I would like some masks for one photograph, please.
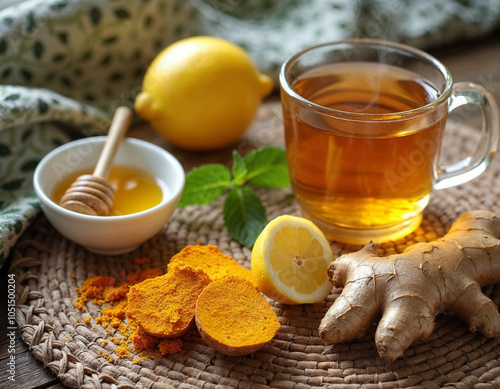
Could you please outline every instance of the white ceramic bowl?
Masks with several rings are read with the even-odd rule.
[[[34,189],[40,201],[42,210],[51,223],[63,236],[93,252],[110,255],[128,252],[134,249],[160,231],[174,212],[184,186],[185,176],[182,166],[172,155],[165,150],[148,142],[132,138],[126,138],[120,146],[113,163],[135,167],[146,171],[158,179],[163,191],[163,197],[161,203],[154,207],[144,211],[132,214],[119,216],[89,216],[64,209],[53,201],[51,197],[56,184],[65,176],[72,172],[95,167],[106,138],[102,136],[82,139],[61,146],[46,155],[38,165],[34,174]]]

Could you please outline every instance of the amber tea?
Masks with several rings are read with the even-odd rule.
[[[400,238],[417,228],[422,219],[422,211],[428,203],[433,189],[440,189],[464,183],[482,173],[494,154],[499,137],[498,110],[494,99],[483,87],[470,83],[452,84],[451,75],[441,63],[426,53],[401,44],[372,40],[355,39],[310,47],[284,62],[280,75],[287,155],[293,191],[303,215],[317,224],[329,238],[350,243],[366,243],[370,240],[377,242]],[[463,160],[444,166],[439,166],[439,154],[448,111],[465,104],[478,104],[485,117],[481,140],[477,151]]]
[[[418,215],[427,204],[433,185],[433,173],[437,159],[441,135],[446,115],[437,116],[435,121],[422,123],[395,121],[384,125],[383,131],[377,130],[376,123],[370,127],[369,120],[347,122],[324,118],[322,123],[295,118],[285,110],[285,123],[289,166],[296,196],[303,207],[303,213],[313,215],[328,223],[351,228],[377,228],[399,223],[410,215]],[[396,113],[421,107],[436,99],[438,92],[433,86],[409,71],[383,64],[363,63],[335,64],[317,68],[302,75],[293,85],[293,89],[308,100],[324,107],[343,111],[370,114]]]

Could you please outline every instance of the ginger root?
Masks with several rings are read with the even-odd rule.
[[[447,312],[458,316],[468,324],[471,331],[479,331],[487,337],[500,337],[500,315],[497,307],[481,290],[482,286],[500,283],[500,218],[488,211],[470,211],[459,217],[445,236],[435,242],[414,244],[401,254],[379,257],[375,254],[375,247],[371,242],[358,252],[343,255],[330,265],[328,272],[335,287],[343,287],[343,291],[326,313],[319,327],[319,334],[322,339],[331,343],[345,342],[363,336],[369,329],[372,323],[382,315],[375,334],[376,346],[380,357],[388,361],[393,361],[402,356],[405,350],[415,341],[428,337],[433,332],[435,316],[440,312]]]

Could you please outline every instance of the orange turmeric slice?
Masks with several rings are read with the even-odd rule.
[[[172,268],[165,275],[149,279],[131,287],[128,296],[127,317],[135,322],[147,334],[161,338],[173,338],[178,337],[185,333],[194,320],[196,300],[203,289],[210,281],[206,274],[200,269],[194,268],[188,265],[179,264]]]
[[[244,355],[254,352],[272,340],[280,327],[276,313],[263,296],[246,280],[236,277],[226,277],[212,282],[204,289],[197,299],[195,319],[199,332],[207,344],[214,349],[226,355]]]
[[[255,278],[251,271],[237,263],[233,258],[222,253],[218,246],[210,245],[188,245],[171,258],[168,269],[170,269],[179,263],[183,263],[200,268],[207,274],[212,281],[228,276],[234,276],[248,280],[254,287],[258,289],[257,283]]]

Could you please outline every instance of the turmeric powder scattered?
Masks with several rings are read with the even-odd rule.
[[[129,290],[129,285],[121,284],[123,285],[114,286],[110,286],[105,288],[102,294],[102,297],[104,301],[109,302],[120,301],[127,297],[126,296]]]
[[[171,354],[181,351],[182,343],[183,342],[179,339],[165,339],[160,342],[158,346],[159,350],[162,355]]]
[[[196,267],[201,268],[209,277],[213,281],[228,276],[234,276],[246,279],[256,288],[258,289],[257,283],[252,272],[239,264],[232,258],[222,253],[218,246],[210,245],[189,245],[184,248],[177,254],[172,257],[168,266],[168,270],[180,263],[184,263]]]
[[[211,282],[198,297],[196,308],[196,324],[201,335],[208,345],[219,352],[229,355],[244,355],[255,351],[270,341],[281,327],[274,310],[260,293],[246,280],[236,277],[227,277]]]
[[[145,332],[138,327],[132,332],[130,337],[135,349],[140,351],[145,350],[153,349],[159,344],[160,340],[159,338],[150,335]]]
[[[90,299],[101,299],[103,296],[104,290],[109,287],[114,287],[116,283],[116,279],[112,277],[104,276],[93,276],[84,281],[82,288],[77,288],[77,292],[80,296],[77,300],[75,305],[78,310],[85,311],[84,304]]]
[[[178,263],[170,269],[165,275],[146,280],[131,287],[128,296],[127,317],[135,321],[142,330],[150,335],[162,338],[177,338],[186,332],[194,319],[196,299],[203,289],[211,281],[201,269],[192,267],[188,265]]]
[[[112,363],[114,363],[114,360],[109,353],[100,351],[97,353],[109,362]]]
[[[130,357],[132,353],[130,348],[129,348],[128,344],[124,342],[115,349],[115,354],[120,358],[125,358]]]
[[[124,277],[126,283],[130,285],[133,285],[141,282],[147,279],[156,277],[160,276],[164,274],[161,270],[162,269],[154,268],[149,268],[138,272],[129,274]]]
[[[153,358],[180,351],[182,344],[182,339],[176,339],[172,345],[165,341],[148,335],[143,332],[139,333],[137,324],[132,321],[128,323],[124,322],[126,316],[127,294],[131,286],[146,279],[163,275],[163,270],[156,268],[151,268],[134,273],[127,274],[121,273],[120,277],[124,279],[127,283],[119,283],[115,278],[106,276],[93,276],[84,281],[83,285],[76,290],[79,295],[75,304],[76,308],[81,311],[85,311],[85,304],[90,300],[97,305],[102,305],[101,316],[94,318],[95,322],[103,327],[111,334],[116,334],[110,340],[118,346],[113,353],[119,358],[126,358],[132,356],[132,345],[142,359]],[[115,361],[110,354],[102,351],[98,353],[111,363]],[[82,319],[86,325],[90,323],[90,317],[86,316]],[[108,344],[109,340],[102,340],[104,345]],[[135,364],[140,361],[134,358]]]
[[[134,258],[134,263],[139,264],[137,265],[141,265],[144,264],[149,263],[149,258],[145,257],[141,257],[143,258]]]
[[[181,351],[184,337],[173,339],[162,339],[150,335],[141,330],[137,324],[132,321],[131,324],[132,333],[130,339],[132,342],[135,350],[140,351],[139,356],[144,359],[161,357],[162,356],[175,353]]]

